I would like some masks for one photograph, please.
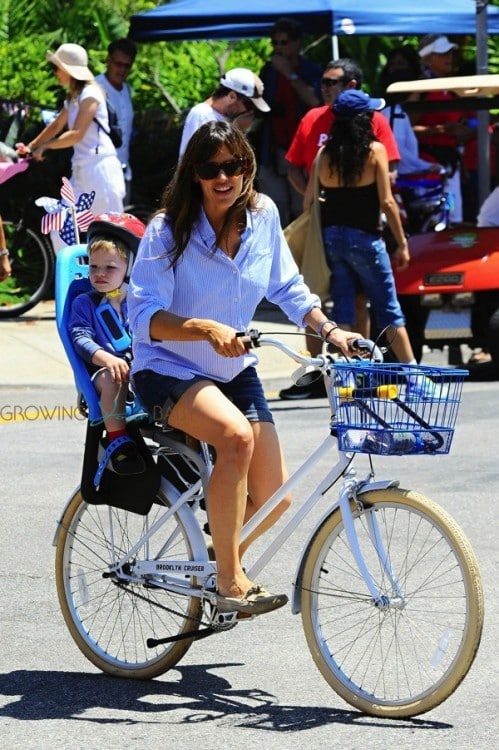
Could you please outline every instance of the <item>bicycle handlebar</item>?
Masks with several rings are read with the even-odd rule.
[[[273,346],[281,351],[299,364],[319,368],[324,366],[330,361],[327,357],[321,354],[314,357],[307,354],[298,352],[285,344],[280,340],[263,334],[255,328],[245,332],[238,332],[237,336],[246,338],[247,349],[258,348],[264,346]],[[370,359],[377,362],[383,362],[383,354],[377,345],[371,339],[357,339],[352,342],[352,352],[367,353],[370,355]]]

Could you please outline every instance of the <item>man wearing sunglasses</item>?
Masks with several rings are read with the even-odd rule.
[[[186,117],[183,128],[179,152],[179,157],[182,156],[193,133],[203,124],[210,121],[224,121],[231,122],[243,132],[247,132],[252,125],[255,115],[259,112],[270,112],[270,107],[263,98],[264,85],[260,78],[249,69],[241,68],[235,68],[228,71],[221,77],[219,85],[213,92],[210,98],[192,107]]]
[[[301,120],[292,142],[286,154],[288,165],[288,177],[298,192],[304,196],[311,167],[318,150],[328,139],[334,116],[332,108],[338,94],[347,89],[361,89],[364,74],[356,62],[348,58],[341,58],[328,63],[321,79],[321,90],[325,105],[309,110]],[[399,151],[393,134],[387,121],[380,112],[374,112],[372,124],[375,137],[386,147],[391,170],[395,168],[396,164],[400,159]]]
[[[261,69],[260,74],[265,90],[266,98],[271,108],[270,116],[266,117],[252,139],[255,143],[259,167],[258,174],[258,184],[261,191],[273,198],[279,210],[282,227],[286,225],[301,213],[303,201],[301,194],[296,191],[287,178],[287,166],[285,155],[300,121],[303,116],[309,109],[322,103],[322,99],[319,84],[322,73],[321,67],[300,54],[302,43],[302,31],[300,25],[291,19],[281,18],[273,26],[270,37],[273,50],[271,58]]]
[[[286,156],[288,164],[288,178],[296,190],[304,196],[313,162],[318,150],[328,140],[334,119],[333,105],[339,93],[347,89],[361,89],[363,72],[356,62],[348,58],[339,58],[328,63],[321,79],[321,90],[325,105],[309,110],[302,118]],[[379,112],[373,112],[372,125],[375,138],[385,146],[387,153],[391,172],[394,178],[396,166],[400,159],[399,151],[392,131],[386,118]],[[326,395],[322,378],[309,386],[298,386],[294,385],[280,391],[279,397],[286,400],[318,398]],[[358,306],[356,327],[364,333],[367,325],[364,297],[359,295],[357,302]],[[306,335],[307,348],[314,356],[322,351],[322,342],[315,337]]]

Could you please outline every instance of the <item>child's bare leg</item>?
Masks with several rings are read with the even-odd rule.
[[[99,373],[94,382],[97,390],[100,396],[100,402],[101,410],[105,426],[108,432],[116,432],[126,429],[125,413],[126,397],[128,389],[128,383],[123,383],[119,384],[114,381],[109,370],[104,370]]]
[[[99,373],[94,382],[100,397],[100,406],[109,444],[112,445],[115,440],[126,435],[126,397],[128,389],[128,382],[117,383],[113,380],[111,372],[106,369]],[[109,458],[110,463],[117,474],[127,475],[140,474],[145,470],[146,466],[143,458],[134,442],[129,441],[117,443]]]

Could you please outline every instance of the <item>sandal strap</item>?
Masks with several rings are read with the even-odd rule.
[[[123,436],[119,436],[109,443],[101,460],[99,463],[97,470],[94,477],[94,485],[95,489],[98,489],[104,471],[112,455],[117,448],[127,443],[134,443],[131,437],[127,435]]]

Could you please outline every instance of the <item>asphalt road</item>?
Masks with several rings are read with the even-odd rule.
[[[85,425],[69,411],[75,400],[71,386],[0,386],[4,420],[0,427],[2,468],[0,569],[3,577],[0,592],[0,743],[7,750],[108,747],[180,750],[199,746],[206,750],[245,747],[286,750],[297,748],[359,750],[364,747],[445,750],[468,750],[494,747],[499,730],[499,682],[497,648],[499,641],[499,604],[495,579],[498,568],[497,477],[497,417],[499,405],[499,383],[468,383],[466,387],[452,454],[437,458],[388,458],[376,460],[379,478],[398,476],[404,486],[417,489],[441,503],[463,526],[479,558],[486,596],[486,618],[481,647],[469,675],[450,699],[426,715],[397,722],[367,717],[351,709],[330,689],[314,665],[305,642],[300,617],[291,615],[288,607],[193,645],[176,669],[150,682],[123,681],[100,674],[76,648],[62,620],[55,591],[53,535],[63,503],[79,480]],[[290,468],[297,468],[305,447],[310,450],[327,429],[328,413],[325,400],[295,403],[271,402]],[[277,591],[289,591],[300,544],[316,517],[314,513],[269,566],[264,582]],[[21,410],[29,418],[5,420],[5,407]]]

